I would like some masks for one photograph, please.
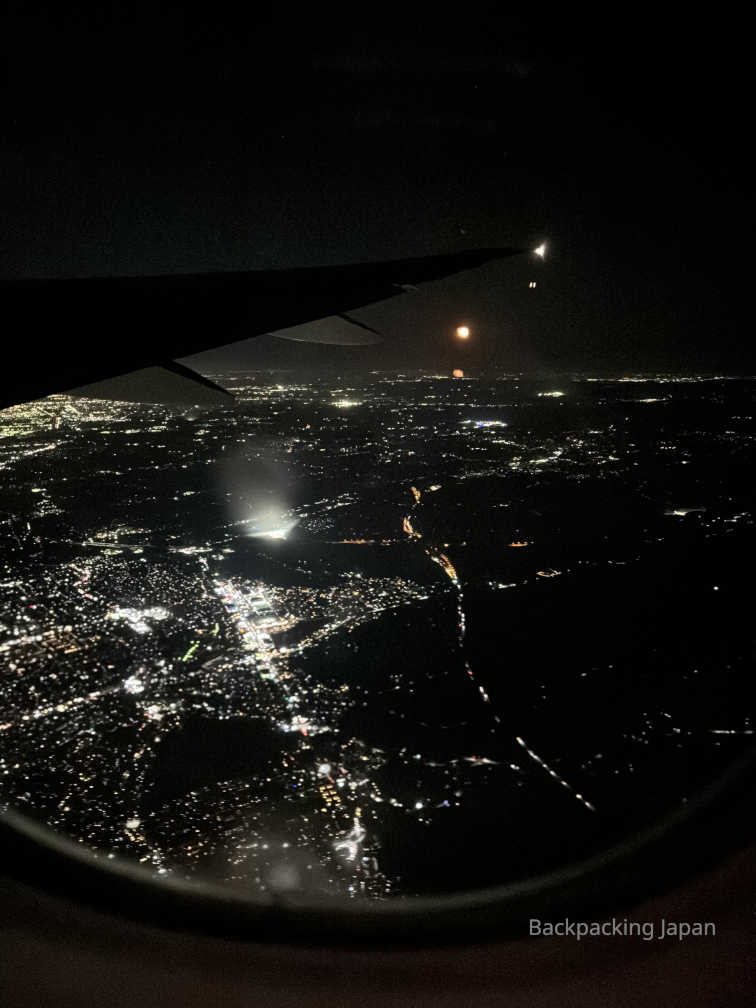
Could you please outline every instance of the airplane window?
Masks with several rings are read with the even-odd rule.
[[[475,359],[476,325],[452,318],[442,367],[400,369],[382,347],[296,349],[268,337],[193,360],[193,366],[233,394],[234,403],[197,408],[53,395],[0,413],[0,622],[0,801],[109,858],[133,860],[157,877],[213,880],[252,897],[273,893],[325,894],[353,901],[385,901],[453,893],[523,879],[595,853],[690,801],[755,741],[752,672],[756,649],[751,607],[756,386],[752,379],[685,373],[514,373]],[[519,286],[530,300],[535,282],[529,265]]]

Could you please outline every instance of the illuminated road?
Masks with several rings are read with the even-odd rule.
[[[447,556],[441,552],[437,554],[430,548],[425,548],[426,554],[442,568],[451,581],[457,593],[458,631],[459,648],[464,652],[466,632],[466,622],[463,604],[463,591],[455,568]],[[528,747],[522,738],[518,736],[514,739],[535,763],[572,794],[572,796],[589,810],[595,812],[595,806],[588,801],[565,780],[558,775],[541,757]],[[403,518],[403,530],[410,538],[417,539],[423,538],[414,528],[409,515]],[[414,502],[410,510],[414,511],[421,502],[421,492],[412,486]],[[477,684],[478,691],[484,703],[490,703],[490,697],[482,685]],[[464,663],[465,671],[472,681],[476,680],[469,661],[465,658]],[[560,572],[550,571],[538,573],[543,576],[553,576]],[[493,714],[494,721],[501,723],[498,714]],[[518,542],[514,545],[524,545]]]
[[[464,594],[457,572],[452,562],[447,555],[428,546],[423,549],[427,556],[442,569],[453,585],[457,595],[457,613],[458,617],[457,626],[458,631],[457,636],[460,649],[464,654],[466,633],[466,619],[463,602]],[[421,534],[415,530],[409,515],[405,515],[402,522],[402,530],[409,538],[418,540],[422,538]],[[421,503],[422,493],[414,485],[411,489],[414,502],[411,506],[410,511],[415,511]],[[479,693],[483,702],[490,703],[490,697],[482,685],[476,684]],[[465,659],[464,664],[465,671],[474,683],[475,677],[469,661]],[[433,492],[441,488],[437,484],[430,488]],[[499,715],[493,714],[494,721],[500,723]]]
[[[254,594],[237,589],[232,583],[227,582],[215,582],[215,589],[227,613],[235,624],[239,634],[243,636],[243,645],[246,649],[254,652],[261,661],[269,664],[277,652],[272,639],[263,627],[277,624],[275,613],[261,590]]]

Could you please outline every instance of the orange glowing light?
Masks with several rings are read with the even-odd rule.
[[[456,330],[456,334],[458,338],[463,339],[469,338],[470,334],[470,330],[468,326],[459,326]]]
[[[453,372],[453,377],[458,378],[464,378],[464,371],[461,369],[454,369]]]

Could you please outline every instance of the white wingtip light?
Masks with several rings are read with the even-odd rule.
[[[535,255],[539,256],[541,258],[545,258],[546,246],[545,242],[533,250]]]

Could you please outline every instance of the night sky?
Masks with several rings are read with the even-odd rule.
[[[465,368],[469,373],[514,370],[669,370],[753,373],[756,362],[749,322],[753,217],[748,35],[743,25],[690,16],[673,24],[633,6],[631,22],[617,14],[519,18],[499,13],[495,4],[442,15],[435,6],[386,4],[312,12],[259,5],[243,19],[216,4],[199,21],[171,3],[140,13],[133,4],[103,3],[87,15],[67,5],[12,5],[3,27],[4,99],[0,153],[4,241],[0,244],[0,272],[7,276],[75,276],[301,266],[432,254],[476,246],[549,243],[549,258],[496,263],[425,292],[358,313],[388,336],[381,348],[339,349],[290,344],[267,338],[206,358],[206,367],[369,368]],[[474,338],[462,349],[450,337],[460,322],[471,324]],[[86,352],[71,334],[72,353]]]

